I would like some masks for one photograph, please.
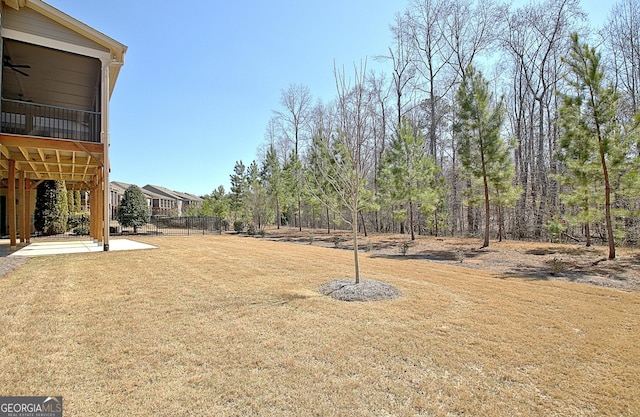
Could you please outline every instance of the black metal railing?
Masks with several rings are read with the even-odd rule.
[[[24,135],[100,143],[100,126],[101,118],[100,112],[93,112],[16,100],[3,99],[1,103],[1,131],[4,133]]]

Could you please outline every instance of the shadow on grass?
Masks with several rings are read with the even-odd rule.
[[[525,254],[542,256],[547,255],[556,255],[554,254],[562,255],[579,256],[592,254],[595,255],[602,253],[605,253],[600,250],[591,248],[583,247],[550,247],[546,248],[539,248],[528,250],[524,252]]]
[[[626,278],[623,273],[630,267],[630,263],[635,261],[626,259],[618,264],[617,261],[606,261],[617,263],[599,267],[600,264],[594,266],[590,263],[577,265],[567,262],[564,267],[557,268],[552,265],[546,265],[542,268],[530,266],[515,267],[501,274],[495,274],[496,277],[502,279],[519,279],[527,281],[551,281],[555,280],[568,282],[588,284],[602,287],[628,291],[636,291],[640,290],[640,281]]]
[[[468,250],[461,251],[455,250],[429,250],[416,253],[411,253],[404,255],[400,253],[394,254],[374,254],[370,256],[373,258],[401,260],[419,260],[445,262],[461,262],[465,259],[478,259],[483,253],[482,251]]]

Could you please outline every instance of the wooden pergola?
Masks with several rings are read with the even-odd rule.
[[[68,190],[86,190],[90,196],[90,236],[109,250],[109,101],[126,52],[127,47],[40,0],[0,0],[3,9],[0,24],[3,56],[0,142],[0,178],[6,189],[7,227],[12,248],[18,242],[29,243],[31,229],[31,215],[36,187],[44,180],[64,180]]]

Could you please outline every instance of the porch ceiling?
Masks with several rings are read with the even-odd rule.
[[[91,111],[98,111],[100,84],[101,65],[98,59],[82,56],[9,39],[4,39],[2,83],[2,97],[6,99],[21,100],[54,106]],[[16,66],[15,70],[9,67],[9,63]],[[30,67],[18,67],[26,64]]]
[[[9,159],[16,161],[16,171],[25,171],[25,178],[35,180],[64,180],[70,182],[84,183],[89,184],[103,165],[104,149],[103,144],[54,139],[48,139],[0,134],[0,178],[8,178]]]

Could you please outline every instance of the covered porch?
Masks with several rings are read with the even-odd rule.
[[[2,0],[2,16],[1,25],[3,58],[1,95],[0,158],[0,192],[4,232],[8,234],[11,248],[20,243],[28,243],[33,229],[31,222],[37,185],[46,180],[64,180],[67,190],[83,190],[89,192],[90,210],[90,236],[105,250],[109,250],[109,102],[126,50],[125,46],[39,0],[26,0],[16,1]]]

